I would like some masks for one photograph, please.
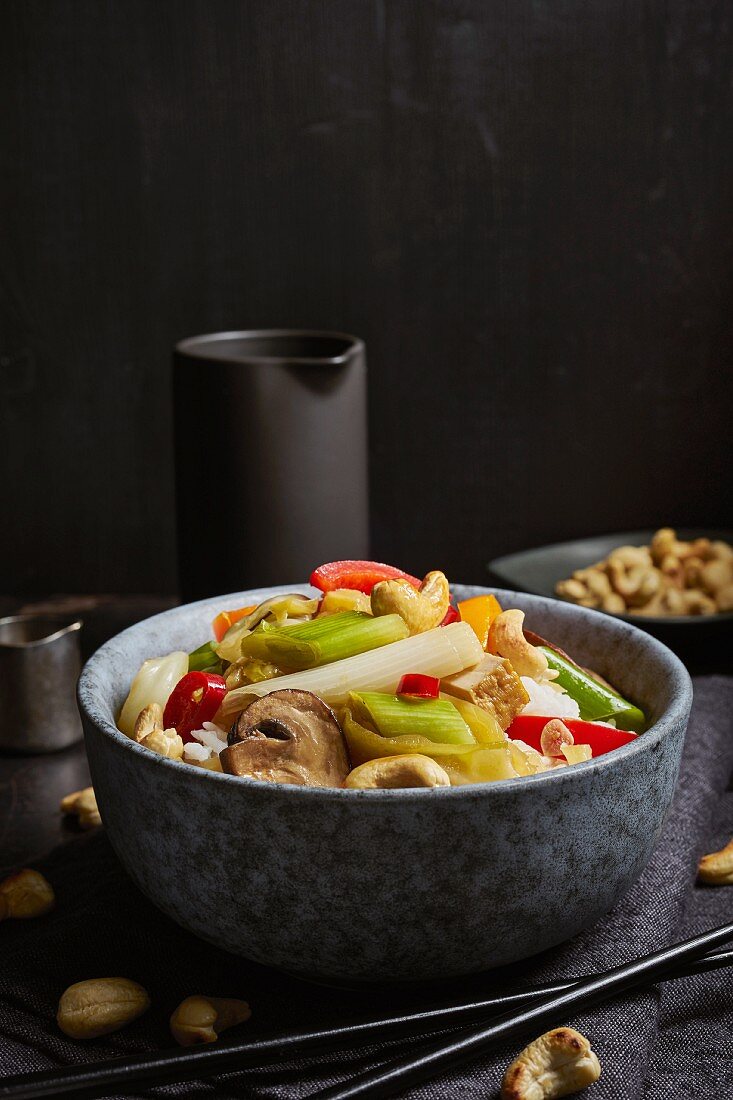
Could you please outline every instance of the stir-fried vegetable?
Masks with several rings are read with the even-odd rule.
[[[408,628],[398,614],[374,617],[357,612],[344,612],[322,617],[297,625],[290,625],[279,628],[263,622],[241,641],[241,657],[267,661],[289,671],[298,671],[327,664],[354,656],[408,637]]]
[[[488,637],[491,624],[502,611],[500,604],[493,594],[478,596],[459,602],[458,608],[461,620],[469,623],[476,634],[484,650],[487,648]]]
[[[443,694],[441,698],[449,700],[463,718],[477,742],[487,745],[492,745],[507,741],[507,735],[503,730],[494,713],[476,705],[470,701]]]
[[[188,663],[189,671],[199,671],[221,673],[223,663],[214,651],[212,642],[208,642],[189,654],[189,661]]]
[[[318,601],[297,593],[289,593],[271,597],[255,607],[250,613],[231,626],[215,649],[219,657],[228,662],[236,661],[241,655],[241,642],[261,621],[267,620],[277,625],[283,625],[291,619],[308,619],[318,611]]]
[[[438,699],[440,692],[440,678],[413,673],[402,677],[398,686],[397,694],[425,699]]]
[[[489,745],[439,743],[419,735],[403,735],[392,737],[385,737],[367,727],[357,720],[350,708],[346,707],[339,713],[353,766],[385,756],[418,753],[434,758],[449,774],[453,783],[460,784],[478,782],[486,782],[515,777],[518,773],[512,765],[508,742],[504,741]]]
[[[418,735],[434,742],[450,744],[475,744],[475,739],[468,726],[452,703],[447,700],[410,698],[403,696],[369,692],[351,693],[347,704],[358,719],[368,718],[383,737],[394,737],[408,735]]]
[[[440,677],[447,676],[481,660],[483,650],[468,624],[454,623],[445,628],[437,627],[432,630],[329,665],[279,677],[232,691],[226,696],[223,706],[223,716],[228,719],[240,712],[248,694],[262,694],[282,688],[296,688],[311,691],[332,706],[344,704],[350,691],[368,690],[394,693],[403,675],[414,672]]]
[[[118,728],[129,736],[133,736],[136,719],[143,708],[153,703],[164,707],[173,688],[188,671],[189,657],[186,652],[176,651],[164,657],[154,658],[145,661],[132,682],[129,693],[118,718]]]
[[[178,682],[169,697],[164,710],[164,724],[166,728],[174,728],[185,743],[191,740],[191,731],[202,727],[205,722],[210,722],[216,713],[226,693],[226,682],[222,677],[211,673],[194,671],[187,674]]]
[[[420,580],[392,566],[377,562],[353,560],[345,560],[322,565],[311,574],[310,581],[311,585],[326,593],[334,589],[355,589],[370,595],[374,586],[384,580],[405,579],[416,587],[420,586]]]
[[[220,642],[230,627],[237,622],[246,617],[256,610],[257,605],[248,605],[242,608],[219,613],[212,622],[212,630],[217,641]]]
[[[563,657],[548,646],[539,647],[547,658],[549,668],[559,673],[555,681],[559,685],[578,703],[581,719],[592,721],[604,721],[613,720],[622,728],[626,728],[638,733],[645,728],[645,716],[643,711]]]
[[[572,732],[575,743],[589,745],[594,756],[601,755],[634,741],[637,734],[603,725],[575,719],[563,718],[563,724]],[[512,740],[520,740],[541,752],[541,734],[547,723],[551,721],[550,717],[534,715],[520,715],[515,718],[507,733]]]
[[[363,789],[493,782],[565,767],[630,743],[646,723],[642,710],[546,640],[524,628],[524,612],[513,607],[503,612],[495,596],[487,593],[453,604],[446,574],[432,570],[423,581],[391,566],[367,561],[340,561],[318,567],[310,581],[324,593],[319,600],[297,592],[278,593],[256,605],[221,612],[212,623],[214,637],[189,654],[179,652],[145,662],[134,680],[119,719],[119,728],[148,747],[152,740],[139,736],[146,728],[175,727],[182,739],[201,743],[185,749],[184,759],[210,752],[216,769],[265,781]],[[297,748],[318,741],[319,767],[312,753]],[[324,742],[315,727],[331,732]]]

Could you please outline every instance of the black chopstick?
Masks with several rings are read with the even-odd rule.
[[[351,1100],[356,1097],[386,1098],[402,1092],[420,1082],[437,1077],[471,1062],[480,1056],[489,1045],[532,1030],[539,1033],[545,1025],[556,1026],[563,1023],[569,1015],[640,985],[653,983],[667,977],[677,966],[703,954],[706,950],[733,938],[733,924],[729,924],[617,967],[596,977],[581,980],[571,989],[549,997],[516,1012],[505,1014],[492,1024],[461,1030],[458,1034],[390,1061],[340,1084],[311,1093],[308,1100]]]
[[[67,1095],[80,1098],[102,1096],[110,1092],[127,1091],[130,1086],[151,1087],[235,1072],[253,1066],[265,1066],[270,1061],[312,1053],[408,1036],[421,1038],[430,1033],[466,1025],[502,1012],[517,1009],[577,987],[577,979],[476,1001],[445,1006],[327,1029],[274,1036],[220,1046],[182,1048],[21,1075],[0,1079],[0,1100],[18,1100]],[[709,953],[675,967],[665,978],[679,978],[733,966],[733,950]]]

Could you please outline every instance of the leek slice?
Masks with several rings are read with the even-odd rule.
[[[402,676],[409,673],[420,673],[438,677],[449,676],[479,662],[484,654],[476,635],[467,623],[455,622],[331,664],[275,678],[228,692],[222,707],[222,715],[227,721],[241,711],[246,703],[246,696],[263,695],[278,689],[293,688],[311,691],[332,706],[344,705],[350,691],[375,691],[395,693]]]
[[[486,745],[494,745],[508,741],[508,736],[504,731],[493,713],[469,701],[454,696],[441,693],[440,698],[449,700],[463,718],[477,742]]]
[[[415,699],[402,696],[370,692],[351,692],[348,703],[358,720],[365,717],[372,722],[382,737],[396,737],[408,735],[424,737],[433,742],[444,744],[475,744],[475,737],[451,701],[440,699]]]
[[[327,664],[378,648],[407,637],[408,629],[401,617],[395,614],[374,618],[359,612],[343,612],[311,621],[278,627],[263,621],[241,641],[241,657],[267,661],[288,670],[297,671]]]

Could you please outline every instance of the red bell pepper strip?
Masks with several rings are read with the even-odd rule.
[[[401,679],[398,687],[397,694],[426,699],[438,699],[440,692],[440,678],[418,673],[404,675]]]
[[[609,752],[635,740],[636,734],[607,726],[575,719],[561,718],[563,722],[571,732],[576,744],[589,744],[594,757]],[[551,721],[551,717],[532,715],[518,715],[513,721],[506,732],[510,739],[522,741],[541,752],[541,733],[547,723]]]
[[[461,620],[461,615],[459,610],[452,604],[450,604],[445,616],[439,625],[442,626],[446,626],[454,622]]]
[[[420,587],[420,580],[392,566],[376,562],[352,560],[347,560],[323,564],[311,573],[310,584],[324,592],[342,588],[353,589],[369,594],[377,583],[385,580],[402,579],[409,581],[414,587]]]
[[[164,710],[164,728],[174,727],[184,742],[192,742],[191,731],[202,727],[204,722],[212,721],[227,691],[225,678],[215,674],[198,671],[192,671],[185,675],[174,688],[169,697]]]

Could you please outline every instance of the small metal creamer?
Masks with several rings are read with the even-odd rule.
[[[82,621],[50,615],[17,615],[0,618],[0,750],[24,753],[43,753],[61,750],[81,740],[82,730],[76,703],[76,685],[81,669],[81,653],[79,637]]]

